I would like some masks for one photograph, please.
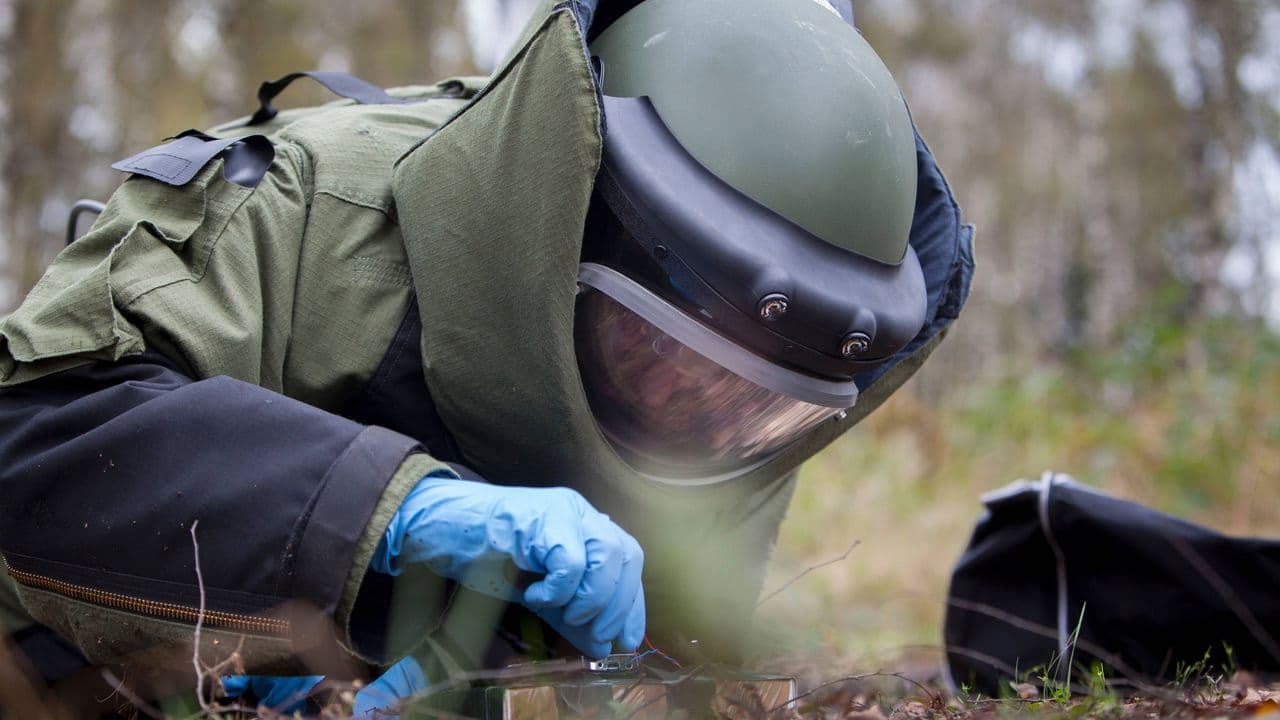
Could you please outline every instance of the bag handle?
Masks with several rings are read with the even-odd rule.
[[[408,104],[415,100],[393,97],[381,88],[355,76],[345,73],[329,71],[304,71],[291,73],[273,81],[264,81],[260,86],[257,94],[260,106],[245,125],[250,126],[266,123],[275,118],[279,111],[272,105],[272,101],[295,80],[302,77],[310,77],[335,94],[355,101],[360,104]]]

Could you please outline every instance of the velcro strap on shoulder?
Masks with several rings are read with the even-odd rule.
[[[224,159],[224,177],[229,181],[244,187],[254,187],[262,179],[274,158],[274,148],[266,136],[258,135],[217,139],[194,130],[187,130],[168,142],[141,152],[111,165],[116,170],[145,176],[176,187],[186,186],[210,161],[221,155]]]
[[[394,97],[381,88],[357,77],[344,73],[328,71],[306,71],[290,73],[277,80],[263,82],[259,88],[258,95],[260,106],[245,125],[252,126],[268,122],[278,114],[278,110],[272,106],[272,100],[297,78],[306,77],[313,79],[332,92],[342,97],[354,100],[360,104],[405,104],[414,101]]]

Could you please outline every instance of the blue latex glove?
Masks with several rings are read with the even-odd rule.
[[[374,717],[374,710],[380,710],[377,718],[395,718],[387,712],[405,698],[426,692],[428,685],[420,665],[411,657],[406,657],[391,667],[378,678],[356,694],[353,709],[353,720]]]
[[[236,699],[250,692],[257,697],[259,706],[265,706],[282,715],[289,715],[304,708],[307,695],[322,680],[324,676],[261,676],[239,675],[241,676],[223,676],[221,680],[226,696]]]
[[[420,666],[412,657],[406,657],[388,669],[377,679],[355,694],[352,720],[361,720],[374,717],[374,711],[381,711],[376,718],[395,718],[389,712],[395,705],[406,698],[425,692],[429,688]],[[265,706],[282,715],[289,715],[304,708],[307,695],[324,676],[277,677],[273,676],[226,676],[221,678],[227,697],[238,698],[250,690],[259,700],[259,705]]]
[[[645,609],[641,579],[644,554],[636,540],[606,516],[595,510],[580,494],[566,488],[530,488],[497,486],[463,480],[426,477],[412,490],[390,523],[370,568],[395,576],[406,562],[423,563],[438,574],[459,581],[469,588],[499,598],[522,602],[588,656],[601,657],[612,652],[615,643],[624,651],[635,651],[645,635]],[[542,576],[521,592],[512,585],[512,566]]]

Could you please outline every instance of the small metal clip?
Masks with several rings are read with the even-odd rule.
[[[638,669],[640,656],[629,654],[611,654],[598,660],[588,660],[584,658],[586,670],[593,673],[608,674],[628,672]]]

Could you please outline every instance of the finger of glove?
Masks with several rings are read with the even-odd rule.
[[[291,677],[277,678],[270,690],[264,697],[259,691],[260,705],[264,705],[280,713],[287,715],[304,708],[307,697],[311,690],[324,679],[323,676],[304,676],[302,677]]]
[[[378,678],[356,694],[353,710],[353,718],[366,718],[374,716],[375,711],[381,711],[381,717],[387,717],[386,713],[402,700],[427,691],[429,687],[422,669],[414,658],[406,657],[391,667]]]
[[[524,567],[545,572],[543,579],[532,584],[524,591],[524,604],[533,609],[564,607],[573,600],[587,570],[588,558],[581,525],[579,518],[562,516],[557,518],[547,517],[547,524],[554,523],[554,528],[548,526],[545,531],[549,537],[544,539],[547,550],[540,558],[535,558],[539,567]]]
[[[640,591],[640,580],[643,563],[643,553],[639,545],[630,535],[607,516],[590,510],[583,518],[584,532],[587,538],[587,570],[573,601],[566,607],[565,622],[576,625],[592,623],[597,641],[606,641],[616,635],[633,603],[634,594]],[[605,635],[606,626],[611,627],[614,631]]]
[[[586,546],[586,570],[572,600],[565,608],[564,618],[567,623],[573,625],[585,625],[592,622],[607,610],[617,593],[624,568],[625,554],[619,529],[615,531],[605,530],[590,533]]]
[[[227,697],[236,698],[240,697],[247,691],[251,684],[252,676],[242,675],[236,675],[234,676],[222,676],[220,679],[224,692]]]
[[[593,658],[602,658],[612,652],[612,643],[595,640],[588,626],[578,625],[568,625],[563,618],[563,611],[560,607],[537,611],[538,615],[560,635],[570,642],[585,656]]]
[[[259,704],[270,708],[277,712],[288,714],[303,707],[308,693],[322,680],[324,676],[258,676],[242,675],[240,676],[225,676],[221,678],[224,691],[228,697],[238,698],[251,691],[258,699]]]
[[[597,640],[608,641],[616,638],[620,641],[624,626],[630,619],[636,605],[636,600],[643,597],[642,579],[643,555],[637,542],[628,537],[623,552],[623,560],[620,565],[620,572],[613,595],[607,604],[593,623],[593,635]],[[644,605],[641,601],[641,613]],[[628,650],[634,649],[633,645]]]
[[[635,602],[628,615],[621,634],[620,646],[625,652],[635,652],[644,640],[646,633],[646,607],[643,590],[635,597]]]

